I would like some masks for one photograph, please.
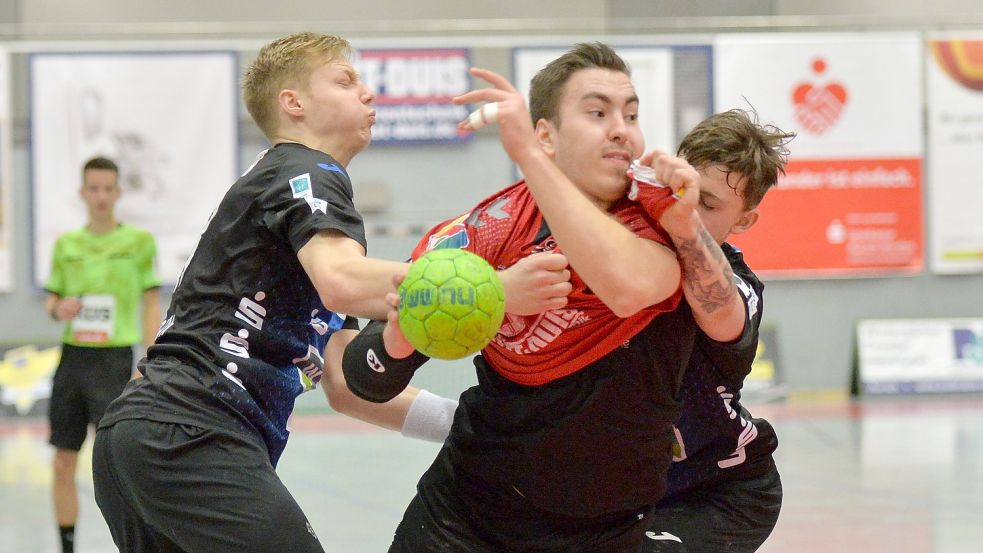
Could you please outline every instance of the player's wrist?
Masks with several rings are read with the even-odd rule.
[[[433,394],[425,390],[421,389],[409,408],[400,433],[406,437],[441,443],[446,439],[453,421],[454,414],[458,406],[458,401]]]
[[[688,243],[697,240],[705,229],[701,219],[696,211],[692,211],[685,217],[678,221],[668,216],[662,218],[660,222],[669,234],[677,246],[683,243]]]
[[[59,298],[51,306],[48,312],[48,316],[49,316],[51,320],[58,322],[61,319],[58,316],[58,308],[61,301]]]

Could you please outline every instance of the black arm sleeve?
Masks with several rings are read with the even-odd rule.
[[[380,321],[372,321],[347,345],[343,358],[343,373],[349,389],[358,397],[374,403],[384,403],[394,398],[408,386],[415,371],[430,358],[416,351],[408,357],[401,359],[395,359],[389,356],[385,348],[382,335],[385,323]]]

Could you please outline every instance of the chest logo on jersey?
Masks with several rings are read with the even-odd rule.
[[[470,241],[465,224],[468,214],[464,214],[448,223],[435,232],[428,238],[427,251],[436,249],[465,248],[469,245]]]
[[[301,380],[304,386],[304,391],[308,391],[316,387],[323,375],[324,369],[324,360],[318,349],[309,344],[307,354],[303,357],[291,359],[301,374]]]
[[[724,386],[717,386],[717,392],[720,398],[723,401],[728,417],[732,420],[738,419],[742,430],[737,441],[737,446],[733,453],[727,458],[718,461],[719,468],[727,468],[739,465],[745,462],[746,458],[746,446],[757,437],[758,433],[754,424],[746,419],[738,412],[734,409],[731,403],[734,398],[734,393],[729,390]]]
[[[293,198],[302,199],[309,205],[312,213],[319,210],[322,214],[326,214],[326,209],[327,203],[323,200],[314,197],[311,182],[310,172],[289,179],[289,184]]]
[[[506,349],[519,354],[528,354],[538,352],[559,338],[565,330],[585,324],[591,319],[588,315],[577,309],[558,309],[545,312],[540,315],[530,316],[516,316],[507,313],[503,324],[498,334],[494,339],[495,343]]]
[[[259,302],[266,298],[265,292],[260,291],[255,294],[254,299],[247,297],[242,297],[235,313],[235,317],[245,322],[248,326],[261,331],[268,311]],[[249,330],[243,327],[235,335],[228,332],[223,334],[219,345],[220,349],[226,353],[249,360]]]

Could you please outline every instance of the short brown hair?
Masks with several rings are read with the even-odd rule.
[[[746,178],[743,196],[745,209],[753,209],[761,202],[767,191],[777,183],[779,174],[784,174],[789,152],[787,146],[796,133],[783,131],[774,125],[759,124],[757,112],[733,109],[709,117],[701,122],[684,137],[676,154],[684,158],[696,169],[703,170],[716,165],[727,174],[729,185],[731,173]],[[730,184],[736,189],[738,182]]]
[[[573,74],[581,70],[593,68],[607,69],[620,72],[630,77],[631,73],[628,64],[609,46],[600,42],[577,44],[574,48],[548,64],[533,77],[530,84],[529,103],[531,117],[534,125],[542,118],[558,124],[559,104],[564,86]]]
[[[343,37],[305,32],[300,32],[276,40],[262,47],[243,77],[243,98],[247,109],[257,125],[267,137],[272,139],[277,130],[277,96],[283,88],[306,86],[309,75],[320,65],[338,59],[350,59],[352,52],[351,44]]]
[[[82,170],[83,178],[86,171],[93,170],[109,170],[119,175],[119,169],[116,163],[112,160],[108,158],[99,156],[87,160],[84,164]]]

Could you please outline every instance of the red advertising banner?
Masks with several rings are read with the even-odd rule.
[[[924,263],[922,162],[923,158],[922,45],[917,33],[813,34],[721,35],[714,41],[715,110],[754,107],[761,121],[798,134],[791,144],[786,176],[763,198],[757,223],[746,234],[733,236],[733,242],[743,249],[748,262],[760,275],[776,278],[840,277],[900,274],[921,271]]]
[[[790,162],[785,176],[759,206],[760,216],[754,227],[745,234],[732,236],[730,241],[742,249],[749,264],[760,274],[783,277],[856,275],[868,271],[879,274],[887,272],[914,272],[922,269],[922,212],[921,159],[843,160]]]

